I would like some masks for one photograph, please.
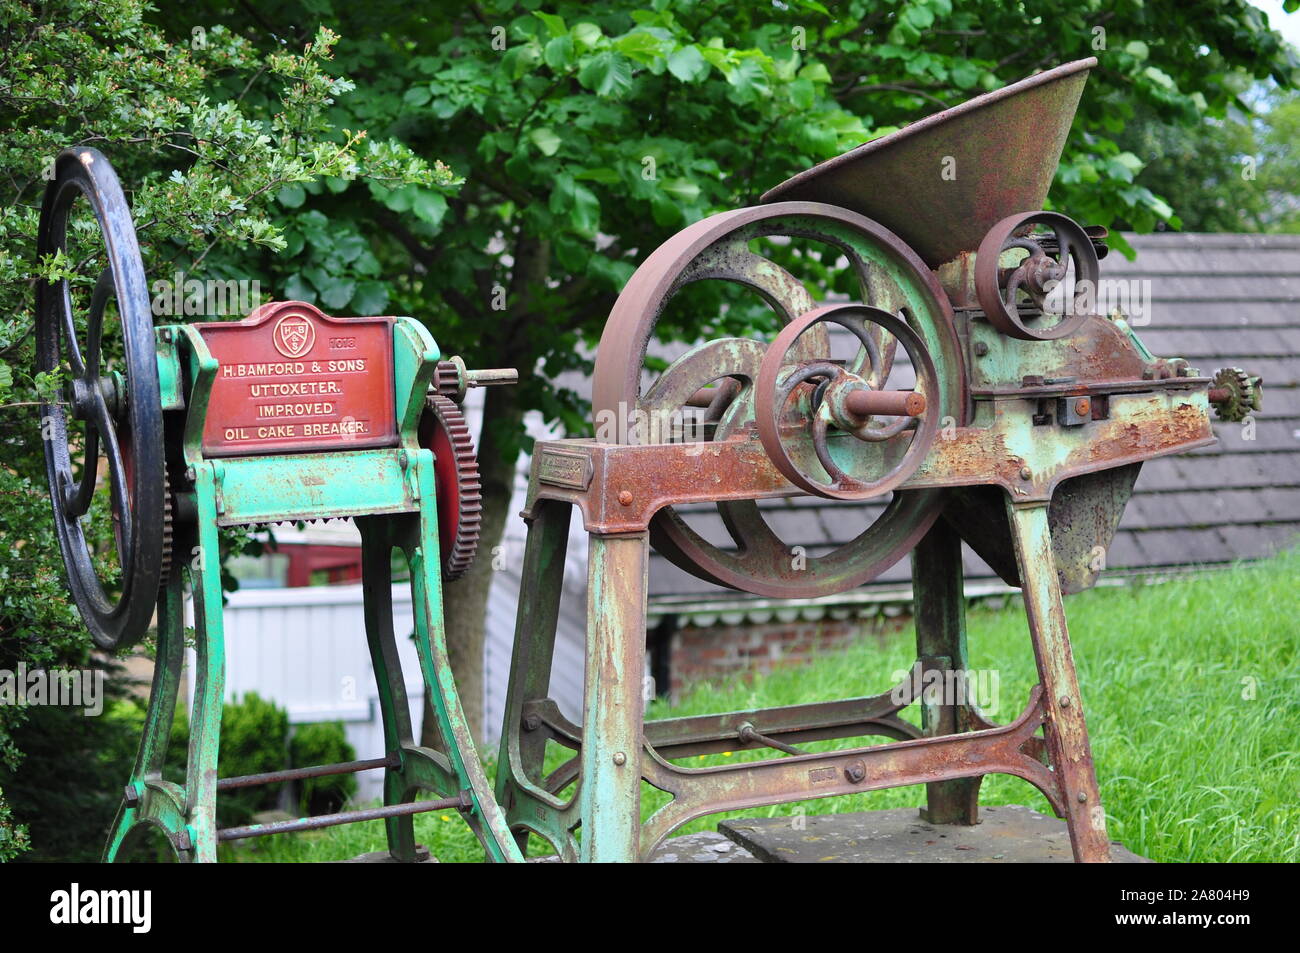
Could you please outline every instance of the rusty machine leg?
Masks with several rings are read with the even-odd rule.
[[[1018,505],[1010,499],[1007,504],[1029,626],[1048,717],[1044,730],[1046,743],[1064,807],[1076,862],[1109,862],[1109,845],[1102,808],[1054,561],[1046,501]]]
[[[912,554],[917,654],[922,670],[922,686],[937,685],[938,691],[946,692],[966,687],[965,675],[968,665],[966,640],[964,583],[960,537],[944,520],[938,520],[922,539]],[[920,811],[923,819],[934,824],[978,824],[978,794],[982,777],[972,777],[926,784],[927,805]],[[964,717],[966,698],[929,697],[936,689],[926,687],[921,696],[922,729],[926,737],[951,735],[971,728]]]
[[[590,536],[589,578],[582,771],[580,798],[582,823],[581,858],[584,862],[633,862],[639,859],[644,704],[643,687],[648,570],[648,532],[619,536]]]

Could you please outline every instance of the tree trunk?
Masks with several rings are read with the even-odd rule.
[[[443,595],[444,616],[451,664],[472,735],[481,742],[483,736],[484,676],[484,654],[487,602],[493,576],[494,550],[500,544],[507,522],[512,516],[510,506],[518,456],[502,443],[509,440],[511,449],[522,426],[523,415],[513,387],[487,387],[482,434],[477,452],[482,486],[483,509],[480,540],[477,555],[470,570],[458,579],[444,584]],[[421,744],[438,747],[438,734],[427,694]]]

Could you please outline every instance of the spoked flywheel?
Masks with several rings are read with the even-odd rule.
[[[44,196],[38,239],[38,255],[70,254],[72,270],[100,271],[82,321],[68,279],[37,284],[37,371],[62,373],[63,399],[42,406],[42,430],[49,490],[71,594],[96,645],[108,651],[132,644],[145,633],[153,612],[163,571],[165,498],[162,413],[149,294],[130,211],[116,175],[103,155],[90,147],[61,152]],[[108,483],[117,571],[104,571],[108,555],[99,548],[89,518],[98,485]],[[78,197],[88,202],[103,241],[82,261],[76,260],[86,249],[68,247],[71,215]],[[109,299],[116,301],[116,321],[109,316]]]
[[[593,408],[598,439],[615,423],[619,443],[671,442],[671,432],[656,424],[689,407],[705,407],[703,437],[717,442],[757,427],[775,464],[802,490],[829,497],[860,498],[892,492],[918,463],[943,418],[965,423],[964,371],[949,304],[935,277],[905,243],[876,223],[843,208],[812,202],[787,202],[721,213],[687,227],[658,248],[637,270],[615,304],[598,347],[593,380]],[[792,547],[767,524],[756,500],[727,501],[716,504],[734,548],[706,540],[672,507],[658,511],[651,525],[651,544],[677,567],[716,584],[778,598],[803,598],[840,592],[869,581],[905,555],[933,523],[942,504],[941,490],[895,491],[881,515],[854,538],[827,553],[791,561]],[[736,283],[761,297],[787,329],[770,348],[751,338],[720,338],[689,350],[643,389],[646,352],[661,314],[681,288],[703,279]],[[783,443],[787,404],[807,405],[814,390],[833,407],[842,396],[847,408],[834,423],[833,451],[857,442],[881,447],[864,455],[879,462],[880,472],[841,473],[827,453],[824,461],[785,452]],[[750,246],[758,239],[781,243],[794,238],[821,244],[823,264],[846,260],[860,289],[858,309],[817,312],[813,292],[786,269]],[[900,342],[917,373],[918,393],[885,390]],[[854,335],[860,355],[844,365],[831,360],[828,324]],[[777,395],[778,407],[757,392],[765,387]],[[766,363],[771,380],[760,378]]]

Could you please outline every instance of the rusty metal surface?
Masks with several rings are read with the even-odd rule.
[[[1093,57],[1059,66],[930,116],[794,176],[762,195],[762,202],[806,200],[842,206],[877,221],[900,236],[932,268],[978,246],[989,229],[1008,214],[1042,208],[1088,74],[1098,61]],[[952,178],[943,177],[944,168],[953,168]]]
[[[1087,304],[1096,297],[1100,278],[1098,257],[1082,227],[1061,213],[1040,211],[1013,213],[995,224],[983,239],[976,255],[974,276],[977,299],[987,319],[1002,333],[1013,338],[1038,341],[1059,339],[1074,333],[1093,311]],[[1047,312],[1046,300],[1055,285],[1060,285],[1070,277],[1073,295],[1068,303],[1061,301],[1061,314],[1051,326],[1037,323]],[[1004,269],[1004,253],[1012,249],[1025,250],[1027,256]],[[1051,242],[1033,236],[1034,227],[1048,226],[1052,231]],[[1022,314],[1021,292],[1028,298],[1032,315]]]

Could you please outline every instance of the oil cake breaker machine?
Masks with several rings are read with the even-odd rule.
[[[156,618],[155,667],[139,750],[103,855],[110,861],[160,849],[183,861],[214,861],[221,841],[383,818],[390,853],[396,860],[414,861],[413,814],[436,810],[459,814],[479,837],[490,860],[522,860],[480,763],[447,659],[441,583],[464,573],[474,555],[481,512],[477,464],[460,403],[469,387],[515,380],[514,371],[471,371],[457,358],[445,360],[424,325],[408,317],[335,318],[299,301],[265,303],[241,321],[156,326],[131,213],[117,177],[104,156],[90,147],[61,152],[44,196],[38,250],[42,257],[70,252],[70,238],[90,239],[86,260],[103,269],[90,297],[80,302],[66,279],[37,285],[38,371],[61,373],[64,393],[41,408],[49,493],[71,594],[97,648],[111,652],[136,644]],[[380,701],[386,750],[381,758],[220,779],[217,774],[225,672],[219,532],[224,528],[354,517],[362,535],[365,628]],[[221,792],[248,786],[371,770],[384,770],[384,805],[328,815],[218,829],[216,808]],[[394,550],[410,570],[417,654],[441,744],[424,748],[415,741],[394,632],[391,587]],[[165,776],[165,757],[179,696],[186,648],[185,578],[193,594],[194,683],[184,777]],[[96,498],[111,515],[111,545],[103,546],[90,516]]]
[[[757,206],[717,214],[683,229],[648,256],[618,297],[597,350],[593,383],[594,439],[554,439],[535,446],[525,513],[528,535],[497,782],[497,797],[521,843],[540,834],[568,861],[643,860],[673,829],[701,815],[906,785],[926,784],[925,818],[934,823],[976,824],[980,779],[991,772],[1015,775],[1035,786],[1067,824],[1076,861],[1107,861],[1109,846],[1061,596],[1093,585],[1143,461],[1212,443],[1210,411],[1237,421],[1259,406],[1260,381],[1232,367],[1207,378],[1183,361],[1150,355],[1122,314],[1097,307],[1104,233],[1042,208],[1093,58],[1057,67],[937,114],[805,171],[768,192]],[[961,675],[967,668],[961,540],[1023,595],[1039,679],[1018,717],[995,724],[972,702],[917,692],[917,676],[878,696],[646,722],[643,691],[649,551],[715,585],[783,600],[822,597],[862,585],[911,553],[919,675]],[[692,347],[656,375],[647,370],[646,354],[660,317],[684,287],[706,280],[736,283],[765,300],[784,326],[770,343],[743,337],[719,338]],[[571,511],[576,506],[589,539],[584,705],[579,724],[567,718],[548,694]],[[764,519],[760,501],[800,495],[846,501],[887,500],[881,515],[832,552],[798,557]],[[856,301],[819,305],[810,287],[763,251],[761,242],[807,241],[848,263],[860,290]],[[690,505],[715,504],[730,539],[708,539],[689,524]],[[771,751],[765,760],[700,767],[676,763],[696,755],[752,749]],[[813,753],[800,744],[875,735],[888,742]],[[666,804],[642,818],[645,785],[669,794]],[[854,356],[833,358],[830,343],[847,338]],[[546,759],[552,743],[571,751],[559,767]],[[920,706],[919,727],[898,714],[914,702]]]

